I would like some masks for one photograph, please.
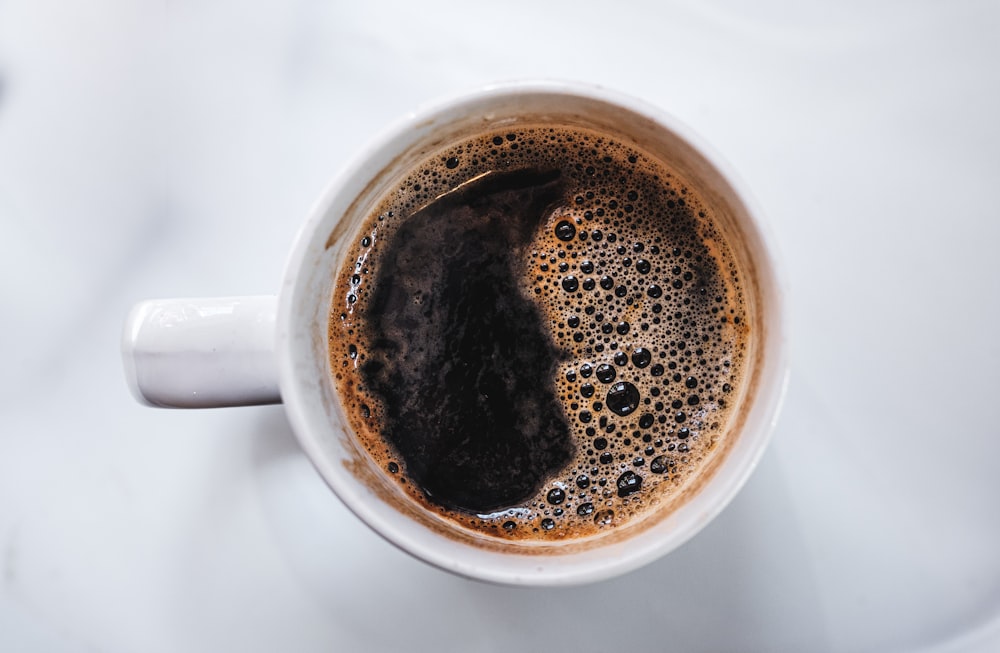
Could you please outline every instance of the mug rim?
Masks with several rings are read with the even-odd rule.
[[[391,544],[434,566],[466,577],[513,585],[565,585],[596,581],[625,573],[669,552],[695,535],[732,500],[759,462],[769,442],[785,392],[788,376],[784,279],[769,225],[738,176],[711,147],[673,116],[641,100],[600,86],[576,82],[528,80],[491,84],[430,103],[400,118],[360,150],[328,185],[301,228],[289,258],[278,302],[276,349],[282,398],[297,439],[324,480],[350,511]],[[736,449],[729,451],[705,486],[673,513],[711,491],[712,501],[679,530],[650,534],[654,526],[621,541],[622,555],[545,554],[535,558],[540,564],[508,565],[518,554],[507,552],[483,555],[484,549],[449,540],[457,546],[448,546],[411,526],[423,527],[403,513],[380,510],[375,502],[381,501],[339,461],[330,459],[329,440],[344,436],[331,421],[322,427],[305,387],[313,376],[302,374],[295,353],[302,332],[294,311],[302,280],[318,242],[328,237],[321,227],[331,222],[330,212],[337,203],[350,203],[361,191],[363,179],[382,170],[378,162],[406,151],[417,127],[433,125],[436,119],[464,106],[527,95],[597,102],[633,113],[686,144],[726,184],[745,215],[755,243],[752,255],[762,284],[768,286],[768,308],[764,309],[770,331],[760,386],[747,411],[760,417],[754,439],[748,437],[748,423],[743,426],[736,443],[752,447],[736,461]],[[318,301],[320,314],[329,314],[330,297]],[[590,550],[598,554],[607,547],[595,546]],[[721,472],[736,465],[723,480]],[[340,215],[334,224],[346,222]]]

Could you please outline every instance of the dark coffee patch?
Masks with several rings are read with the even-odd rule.
[[[442,197],[414,214],[400,228],[382,256],[366,318],[371,342],[367,362],[359,368],[366,387],[383,403],[383,433],[404,459],[408,474],[431,499],[445,507],[472,512],[487,512],[519,503],[536,493],[544,480],[571,460],[574,445],[550,380],[561,356],[545,333],[537,308],[519,290],[519,253],[560,191],[557,172],[528,170],[490,176]]]

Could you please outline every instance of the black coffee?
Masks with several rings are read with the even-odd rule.
[[[382,404],[382,432],[406,463],[407,473],[432,500],[446,507],[479,513],[508,507],[531,498],[545,479],[570,462],[575,446],[553,386],[540,380],[552,377],[562,354],[548,335],[538,307],[520,292],[518,252],[529,244],[539,221],[560,198],[559,171],[522,170],[486,176],[433,202],[409,216],[387,244],[374,278],[366,325],[372,336],[359,372],[363,383]]]
[[[331,363],[351,425],[370,455],[417,500],[465,526],[503,538],[554,539],[583,535],[621,524],[675,498],[715,467],[711,463],[727,442],[727,418],[742,389],[748,324],[740,274],[707,204],[669,170],[640,151],[598,133],[576,128],[529,126],[470,138],[445,149],[399,182],[372,215],[353,244],[356,252],[338,273],[330,335]]]

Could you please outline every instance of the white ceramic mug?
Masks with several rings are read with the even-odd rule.
[[[745,482],[767,445],[784,391],[787,375],[783,295],[776,269],[773,245],[752,203],[717,156],[674,119],[634,99],[596,87],[554,82],[525,82],[492,86],[430,106],[403,119],[362,152],[326,191],[302,229],[289,259],[279,296],[151,301],[138,304],[129,315],[122,339],[127,380],[137,398],[154,406],[210,407],[282,402],[301,445],[331,488],[358,517],[393,544],[434,566],[471,578],[517,585],[565,585],[599,580],[629,571],[678,547],[716,516]],[[486,536],[472,534],[418,506],[376,467],[353,437],[331,379],[327,342],[332,286],[346,246],[381,194],[397,179],[442,145],[499,125],[540,118],[562,120],[608,132],[666,162],[714,204],[732,241],[752,268],[757,290],[749,293],[760,318],[756,350],[749,356],[753,389],[739,415],[736,442],[711,477],[681,506],[641,527],[604,536],[545,545],[500,542]]]

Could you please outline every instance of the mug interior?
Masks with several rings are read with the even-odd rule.
[[[278,354],[282,397],[300,443],[330,487],[358,517],[395,545],[441,569],[482,580],[521,585],[563,585],[598,580],[633,569],[679,546],[709,522],[737,492],[765,450],[783,393],[786,373],[782,300],[772,248],[761,221],[718,157],[671,118],[636,101],[593,86],[540,82],[496,86],[431,107],[403,119],[362,152],[329,187],[301,231],[287,268],[278,313]],[[748,311],[757,334],[747,355],[747,392],[729,420],[740,432],[700,486],[689,488],[681,504],[667,514],[654,513],[599,536],[550,544],[509,542],[471,532],[422,507],[397,488],[388,475],[379,470],[352,435],[331,377],[327,338],[333,285],[346,248],[371,210],[400,177],[436,151],[471,134],[514,124],[543,122],[584,127],[607,133],[665,163],[710,203],[748,283]]]

